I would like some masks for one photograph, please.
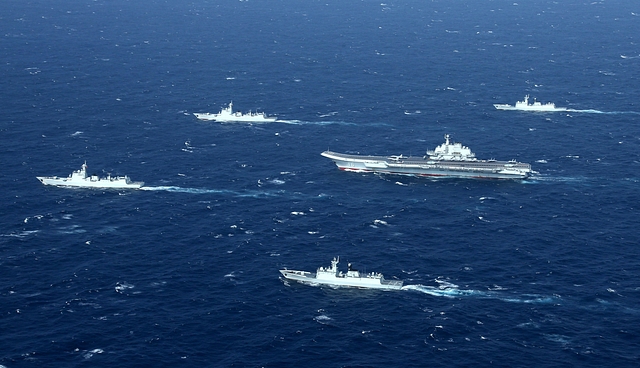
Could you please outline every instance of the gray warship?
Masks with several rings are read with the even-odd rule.
[[[494,107],[499,110],[513,110],[526,111],[543,112],[547,112],[568,111],[568,109],[564,107],[556,107],[555,104],[550,102],[543,104],[540,102],[534,100],[534,102],[529,104],[529,95],[526,95],[523,101],[517,101],[515,105],[503,104],[494,104]]]
[[[268,117],[265,113],[251,112],[244,114],[240,112],[233,112],[233,101],[227,107],[222,109],[218,114],[204,113],[193,113],[198,119],[207,121],[228,122],[251,123],[260,123],[275,122],[278,117]]]
[[[382,274],[373,272],[366,274],[362,274],[357,270],[353,269],[349,262],[347,274],[338,270],[339,257],[333,259],[331,263],[331,267],[319,267],[315,273],[304,271],[290,270],[284,269],[279,272],[287,279],[297,281],[302,283],[317,284],[321,284],[340,287],[347,287],[391,290],[400,290],[403,285],[403,281],[389,280],[385,280]]]
[[[113,177],[109,175],[106,177],[101,178],[96,175],[87,175],[87,169],[88,167],[85,161],[80,170],[76,170],[66,178],[54,176],[52,177],[37,177],[43,184],[64,187],[95,188],[128,189],[137,189],[143,186],[145,182],[134,182],[127,176],[121,176]]]
[[[339,153],[327,150],[320,154],[334,161],[340,170],[355,172],[373,172],[377,173],[429,177],[458,178],[493,179],[525,179],[533,173],[530,164],[515,161],[479,160],[469,148],[459,143],[452,143],[449,134],[445,134],[445,142],[431,151],[427,151],[425,156],[419,157],[399,155],[385,156],[375,156],[355,155]]]

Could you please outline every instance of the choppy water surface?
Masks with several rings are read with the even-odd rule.
[[[537,1],[522,3],[500,1],[478,4],[462,1],[345,2],[169,1],[140,4],[123,1],[10,3],[1,16],[4,59],[0,84],[2,147],[0,258],[0,365],[4,367],[185,365],[190,366],[513,366],[637,366],[640,317],[638,226],[638,78],[640,9],[630,4]],[[478,157],[530,162],[538,173],[526,181],[438,180],[341,172],[319,153],[327,149],[348,153],[418,155],[441,144],[446,133],[471,148]],[[394,292],[313,287],[281,280],[278,269],[316,270],[336,256],[365,270],[404,280],[404,289]],[[146,184],[141,191],[66,189],[42,186],[35,176],[66,176],[86,161],[95,174],[127,175]],[[232,100],[239,111],[263,111],[281,120],[270,124],[222,124],[197,121],[193,112],[216,112]],[[514,103],[526,94],[571,110],[566,112],[538,113],[495,110],[493,103]]]

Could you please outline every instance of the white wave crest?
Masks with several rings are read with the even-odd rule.
[[[116,292],[121,293],[122,293],[126,290],[131,289],[133,289],[135,286],[126,282],[121,283],[119,282],[118,282],[115,287]]]

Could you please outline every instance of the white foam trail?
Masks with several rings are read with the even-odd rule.
[[[455,288],[439,288],[428,286],[421,285],[417,284],[418,285],[406,285],[402,287],[402,290],[412,290],[417,291],[434,296],[454,298],[456,297],[471,296],[481,296],[482,292],[474,290],[462,290]]]
[[[0,237],[8,237],[23,238],[32,234],[38,233],[41,230],[32,230],[30,231],[23,231],[19,233],[4,234],[0,234]]]
[[[603,114],[617,115],[618,114],[633,114],[640,115],[640,112],[630,111],[613,111],[609,112],[592,109],[586,109],[582,110],[576,109],[568,109],[565,111],[569,112],[582,113]]]
[[[341,121],[320,121],[314,122],[295,120],[277,120],[276,122],[280,123],[298,125],[321,125],[319,126],[328,125],[343,125],[354,126],[358,124]]]
[[[299,125],[300,123],[300,121],[296,120],[281,120],[279,119],[274,122],[288,124]]]
[[[175,186],[164,186],[150,187],[144,186],[140,188],[140,190],[153,191],[162,191],[182,193],[199,194],[217,194],[230,195],[238,197],[252,197],[256,198],[269,197],[275,197],[281,195],[282,191],[275,192],[271,191],[245,191],[241,192],[237,191],[214,189],[188,188],[184,188]]]
[[[559,298],[555,297],[527,294],[520,296],[508,296],[498,292],[492,291],[486,291],[463,289],[459,289],[456,285],[435,287],[417,284],[415,285],[406,285],[402,287],[402,290],[409,290],[421,292],[432,296],[452,298],[473,297],[485,299],[498,299],[506,302],[523,303],[537,303],[542,304],[557,303]]]
[[[291,120],[278,120],[275,122],[280,123],[296,125],[316,125],[321,126],[332,125],[355,126],[361,125],[356,123],[341,121],[317,121],[313,122],[309,121]],[[363,125],[372,126],[389,127],[393,126],[392,124],[384,123],[367,123]]]

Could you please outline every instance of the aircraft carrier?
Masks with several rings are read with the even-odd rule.
[[[427,151],[425,156],[420,157],[399,155],[385,156],[371,156],[344,154],[326,150],[321,155],[334,161],[338,168],[345,171],[360,172],[373,172],[377,173],[428,177],[502,179],[525,179],[533,173],[530,164],[518,162],[514,160],[507,161],[487,160],[479,160],[469,148],[459,143],[452,143],[448,133],[445,137],[445,142],[431,151]]]

